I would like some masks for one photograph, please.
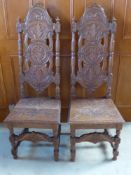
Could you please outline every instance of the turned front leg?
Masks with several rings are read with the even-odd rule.
[[[71,150],[70,148],[71,154],[71,161],[74,161],[75,159],[76,150],[75,149],[75,130],[71,125],[70,131],[71,129],[70,133],[71,132],[70,138]]]
[[[120,139],[120,132],[121,130],[116,129],[115,142],[114,140],[113,149],[113,160],[117,160],[117,158],[119,154],[118,147],[119,149]]]

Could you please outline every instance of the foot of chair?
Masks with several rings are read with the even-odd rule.
[[[57,161],[58,161],[59,157],[59,150],[54,149],[54,160]]]
[[[17,156],[17,151],[16,150],[12,148],[11,152],[13,156],[14,160],[15,159],[19,158]]]
[[[58,161],[59,157],[59,140],[58,138],[55,142],[54,140],[54,160],[57,161]]]
[[[71,134],[70,139],[71,147],[70,151],[71,155],[71,161],[75,161],[76,150],[75,147],[75,130],[72,126],[71,128]]]
[[[71,139],[71,151],[70,149],[71,155],[71,161],[75,161],[76,150],[75,149],[75,138],[71,138],[73,137],[69,138]]]
[[[16,145],[15,138],[14,129],[12,128],[8,129],[10,130],[10,135],[9,139],[12,146],[11,152],[13,156],[14,159],[17,159],[17,149],[20,143],[17,143]]]
[[[76,151],[71,149],[71,161],[75,161],[75,159]]]
[[[54,160],[57,161],[58,161],[59,157],[59,139],[60,141],[59,136],[55,138],[54,139]]]
[[[113,150],[113,160],[117,160],[117,158],[119,154],[118,147],[119,149],[120,139],[120,130],[116,130],[116,134],[114,143],[112,144]]]

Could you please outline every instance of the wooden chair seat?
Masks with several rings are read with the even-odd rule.
[[[123,124],[124,121],[121,115],[117,109],[112,99],[75,99],[71,101],[70,114],[70,120],[69,120],[71,124],[85,124],[87,128],[88,125],[91,128],[102,128],[102,124],[104,128],[111,128],[111,126],[115,128],[120,124]]]
[[[22,124],[27,127],[28,124],[28,122],[30,127],[30,122],[33,127],[39,127],[44,125],[42,124],[51,124],[60,123],[60,108],[61,110],[60,100],[47,98],[26,98],[19,100],[19,101],[14,108],[10,113],[5,120],[5,123],[10,124],[8,123],[12,123],[16,128],[16,126],[18,127],[22,126]]]

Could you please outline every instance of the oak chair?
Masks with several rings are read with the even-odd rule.
[[[22,141],[30,141],[34,142],[41,141],[47,141],[53,143],[54,147],[54,156],[55,160],[58,160],[59,143],[60,129],[60,121],[61,105],[59,97],[60,97],[60,90],[59,86],[60,82],[60,76],[59,72],[60,62],[60,40],[59,42],[60,25],[59,18],[56,19],[56,23],[54,23],[46,10],[41,3],[37,3],[30,9],[23,24],[19,18],[17,23],[18,41],[18,54],[19,58],[20,78],[20,96],[21,98],[7,117],[4,122],[9,129],[10,133],[10,140],[12,147],[12,153],[14,158],[17,159],[17,149],[21,142]],[[51,97],[41,97],[42,92],[49,87],[50,84],[55,84],[56,93],[55,98]],[[38,96],[32,98],[27,96],[25,92],[25,85],[29,84],[35,91]],[[52,137],[42,132],[30,131],[30,128],[52,129]],[[23,128],[23,131],[18,135],[16,135],[14,129],[16,128]],[[55,45],[53,40],[54,32],[56,34]]]
[[[122,128],[124,121],[111,98],[112,69],[113,60],[114,52],[115,34],[116,30],[116,21],[114,18],[110,23],[108,20],[102,7],[96,4],[94,4],[87,8],[84,13],[79,22],[75,22],[74,17],[72,20],[72,40],[71,49],[72,53],[71,62],[71,92],[72,96],[70,104],[69,116],[69,120],[71,132],[71,138],[70,136],[71,146],[71,160],[74,161],[76,152],[75,148],[75,144],[81,142],[88,142],[97,143],[102,141],[106,141],[110,143],[113,149],[113,160],[116,160],[118,155],[118,148],[120,141],[120,132]],[[104,82],[106,85],[106,91],[104,96],[100,98],[93,98],[93,94]],[[88,99],[86,98],[78,98],[76,87],[77,84],[80,84],[84,88],[88,95]],[[104,131],[100,133],[100,131],[84,134],[78,137],[76,134],[76,129],[101,129]],[[78,35],[78,50],[77,55],[75,54],[76,50],[76,32]],[[117,131],[115,135],[111,135],[108,129],[113,128]]]

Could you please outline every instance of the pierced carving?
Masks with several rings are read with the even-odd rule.
[[[107,91],[106,95],[109,96],[111,89],[112,75],[111,77],[112,69],[112,64],[109,63],[112,62],[112,61],[114,53],[113,51],[114,45],[114,40],[113,36],[116,29],[116,24],[114,19],[112,23],[108,22],[108,21],[103,8],[96,4],[94,4],[90,7],[88,7],[81,18],[79,23],[76,23],[74,19],[72,21],[72,89],[74,89],[74,86],[78,81],[83,87],[87,89],[89,93],[93,92],[100,86],[105,82],[107,83]],[[75,75],[75,60],[74,62],[75,56],[74,52],[75,50],[75,36],[74,36],[76,31],[78,31],[78,37],[79,35],[78,44],[78,68],[77,75]],[[111,40],[109,40],[110,36],[110,32],[111,34]],[[108,66],[110,67],[108,70]]]
[[[59,73],[59,52],[60,50],[59,43],[60,23],[57,19],[56,23],[53,23],[51,18],[46,10],[41,3],[38,3],[32,7],[29,11],[25,20],[25,23],[21,23],[20,20],[17,24],[17,28],[19,39],[19,57],[21,69],[20,73],[21,75],[21,94],[22,98],[24,96],[23,83],[26,82],[30,84],[37,92],[38,94],[45,90],[51,83],[55,83],[57,87],[58,90],[60,82]],[[56,65],[56,76],[54,71],[53,70],[53,38],[54,30],[56,33],[56,60],[57,58]],[[24,34],[24,46],[22,49],[22,31]],[[25,54],[22,54],[24,50]],[[59,91],[58,93],[57,91],[57,97],[58,95]]]

